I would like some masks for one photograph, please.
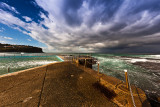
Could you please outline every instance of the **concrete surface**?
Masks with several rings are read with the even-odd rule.
[[[89,68],[85,68],[84,66],[79,65],[78,67],[91,75],[94,76],[94,77],[99,79],[99,82],[101,89],[100,89],[108,98],[119,106],[124,107],[134,107],[132,100],[130,91],[126,88],[126,83],[116,78],[109,76],[108,76],[104,74],[98,74],[98,72],[93,70]],[[150,107],[150,104],[148,100],[147,99],[146,95],[143,90],[140,90],[142,89],[136,87],[133,85],[131,85],[132,93],[133,93],[133,97],[135,102],[135,106],[138,107]]]
[[[51,64],[45,66],[37,67],[33,69],[26,70],[22,72],[17,73],[13,73],[9,75],[6,75],[0,76],[0,107],[33,107],[37,106],[44,107],[62,107],[60,106],[67,107],[89,107],[87,106],[92,107],[116,107],[117,105],[110,100],[110,99],[105,96],[105,94],[100,91],[95,84],[96,84],[98,79],[83,70],[78,68],[74,65],[69,63],[70,62],[63,62],[59,63]]]

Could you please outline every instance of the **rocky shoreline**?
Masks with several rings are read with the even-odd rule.
[[[43,53],[42,48],[30,46],[22,45],[17,45],[5,44],[1,44],[0,42],[0,52],[21,52],[34,53]]]
[[[160,77],[160,63],[152,62],[136,62],[131,64],[136,65],[146,69],[155,75],[159,77]],[[155,95],[151,94],[147,94],[148,99],[153,107],[159,107],[160,105],[160,96]],[[158,83],[156,84],[159,84],[160,83],[160,79],[154,82]]]
[[[160,74],[160,63],[150,62],[135,62],[137,63],[132,63],[132,64],[140,66],[151,71],[152,72],[159,72]],[[160,75],[159,74],[159,76],[160,76]]]

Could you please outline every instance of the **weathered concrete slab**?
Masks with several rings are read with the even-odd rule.
[[[22,107],[20,106],[27,107],[42,106],[46,107],[55,106],[69,106],[67,107],[76,106],[98,106],[96,107],[103,106],[112,107],[117,105],[112,102],[100,91],[96,88],[95,88],[94,84],[97,82],[97,78],[96,78],[88,73],[83,71],[83,70],[78,68],[74,65],[67,62],[60,62],[62,63],[51,64],[44,66],[32,69],[17,73],[13,73],[12,75],[2,76],[0,76],[0,107],[12,106],[13,107]]]
[[[78,65],[79,68],[95,77],[95,78],[99,78],[99,82],[101,89],[99,90],[103,91],[103,92],[106,96],[107,97],[119,106],[124,107],[124,106],[127,107],[134,107],[133,102],[132,100],[130,91],[126,88],[126,83],[116,78],[109,76],[108,76],[104,74],[98,74],[98,72],[88,68],[83,67],[85,66]],[[131,87],[132,91],[135,104],[136,107],[150,107],[150,104],[148,100],[147,99],[146,95],[143,90],[140,90],[142,89],[135,87],[133,84]]]
[[[0,79],[0,107],[10,106],[14,107],[21,106],[37,106],[38,100],[39,102],[39,97],[41,89],[43,79],[46,68],[46,66],[43,66],[43,67],[27,70],[26,70],[23,72],[19,73],[15,73],[5,76],[1,76]]]
[[[41,99],[40,104],[42,106],[50,107],[52,105],[60,107],[61,106],[73,107],[73,106],[77,107],[88,106],[98,106],[96,107],[102,106],[106,106],[111,107],[116,106],[115,104],[109,101],[103,93],[102,93],[93,86],[97,81],[97,79],[91,75],[76,67],[76,66],[69,63],[62,63],[66,66],[61,66],[61,64],[57,64],[57,66],[48,66],[48,70],[46,76],[45,82],[44,84],[44,88]]]

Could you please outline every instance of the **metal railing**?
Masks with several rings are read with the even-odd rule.
[[[129,91],[132,99],[132,103],[134,107],[136,107],[136,106],[133,94],[132,89],[130,83],[130,79],[129,81],[127,70],[124,70],[125,72],[126,86],[126,87]],[[104,71],[103,72],[105,71],[103,69],[99,67],[100,65],[99,61],[97,61],[97,74],[100,82],[100,69]],[[84,69],[85,67],[86,69],[86,63],[93,64],[91,63],[85,59]]]

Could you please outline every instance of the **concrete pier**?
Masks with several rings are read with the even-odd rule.
[[[49,107],[53,106],[58,107],[73,107],[71,106],[80,107],[92,107],[90,106],[97,107],[114,107],[118,106],[123,107],[150,107],[150,103],[148,101],[144,91],[132,85],[131,84],[131,89],[133,93],[132,96],[130,92],[126,87],[126,83],[116,78],[105,75],[91,69],[90,62],[93,63],[92,59],[87,57],[87,59],[81,58],[74,60],[74,58],[69,58],[73,60],[69,60],[62,62],[54,63],[26,70],[8,74],[0,76],[0,107],[12,106],[13,107],[22,107],[20,106],[27,107]],[[90,61],[87,66],[86,60]],[[60,58],[65,60],[63,56]],[[134,104],[132,99],[132,98],[134,99]]]
[[[3,107],[10,107],[8,106],[17,107],[35,107],[39,106],[43,107],[49,107],[53,106],[58,107],[64,106],[65,107],[69,107],[73,106],[80,107],[85,106],[83,107],[94,106],[98,107],[100,106],[115,107],[118,105],[114,103],[104,95],[101,91],[96,88],[95,88],[94,84],[97,82],[97,78],[96,78],[83,70],[68,62],[62,62],[60,63],[51,64],[26,70],[6,75],[0,76],[0,106]]]
[[[84,57],[82,56],[78,58],[77,57],[77,61],[71,61],[72,63],[76,63],[74,64],[78,66],[77,67],[88,73],[98,79],[97,85],[100,91],[105,94],[105,95],[109,100],[114,102],[115,103],[119,106],[124,107],[150,107],[150,104],[143,90],[140,90],[142,89],[135,87],[137,86],[132,85],[129,87],[127,87],[126,83],[116,78],[109,76],[106,75],[98,72],[91,69],[89,68],[92,68],[92,64],[95,64],[95,59],[94,61],[92,57]],[[62,58],[63,60],[63,56],[59,56]],[[88,61],[88,63],[85,62]]]

